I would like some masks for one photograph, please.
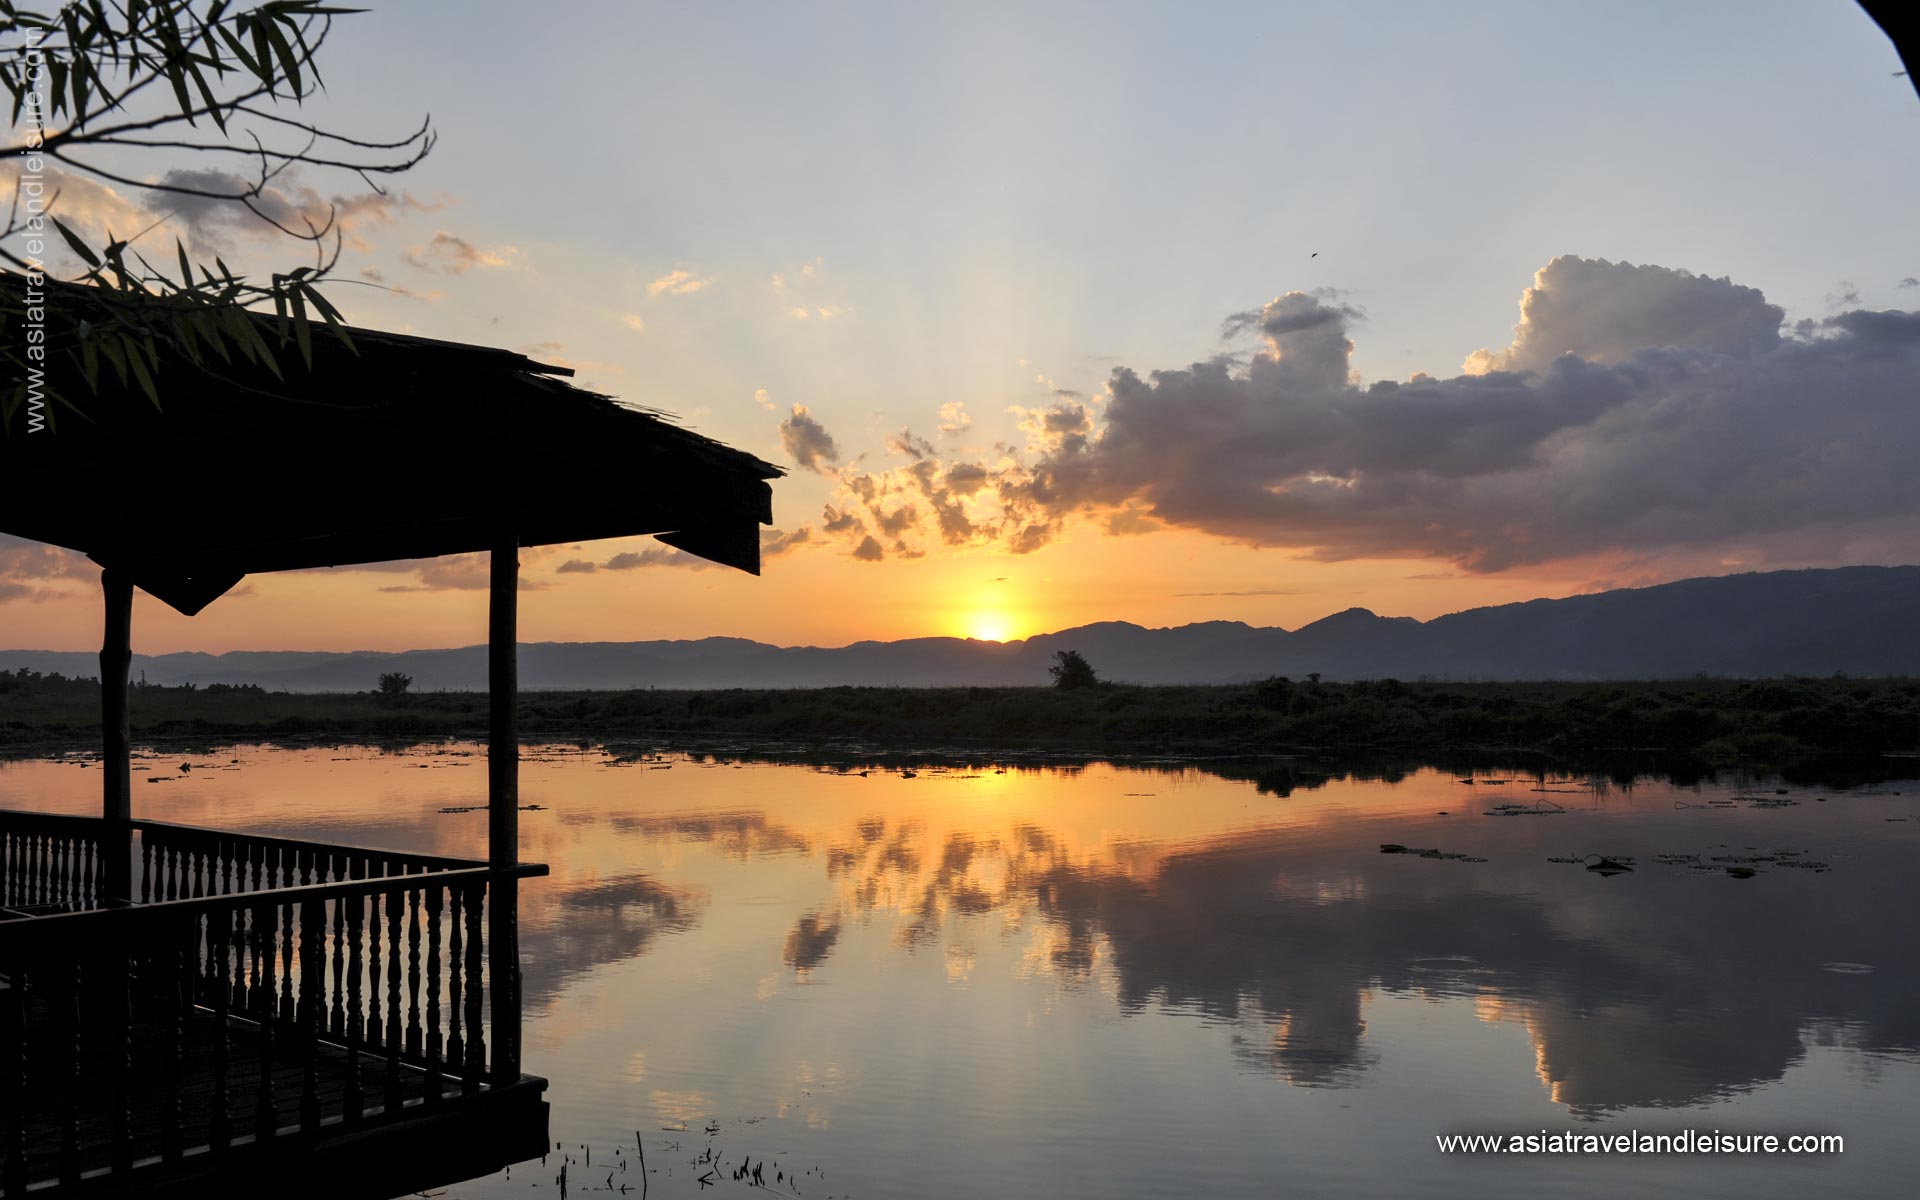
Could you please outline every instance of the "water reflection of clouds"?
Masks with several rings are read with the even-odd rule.
[[[823,919],[818,913],[808,913],[800,918],[788,935],[783,952],[783,959],[789,967],[804,975],[826,959],[839,939],[841,926],[837,919]]]
[[[762,854],[811,853],[812,840],[792,828],[771,822],[762,811],[732,811],[654,815],[613,814],[608,820],[616,831],[652,839],[673,839],[707,845],[725,857],[741,861]]]
[[[570,887],[522,888],[523,893],[548,892],[537,909],[521,909],[522,990],[528,1005],[539,1005],[557,994],[570,980],[595,967],[639,957],[663,934],[686,932],[697,925],[707,906],[707,897],[695,891],[669,886],[640,873]]]
[[[1015,771],[986,783],[780,777],[778,817],[761,808],[702,809],[689,771],[648,776],[679,812],[634,813],[630,785],[588,755],[542,799],[560,811],[523,819],[527,857],[554,861],[556,875],[521,887],[526,998],[538,1005],[593,967],[646,955],[663,935],[698,929],[714,904],[705,890],[675,883],[671,864],[633,871],[632,842],[691,845],[736,866],[780,855],[823,874],[829,892],[795,904],[765,952],[768,970],[823,973],[869,920],[908,953],[937,953],[950,981],[991,983],[995,936],[1020,956],[1015,968],[1077,989],[1093,982],[1125,1013],[1180,1010],[1228,1025],[1239,1062],[1305,1084],[1345,1084],[1364,1076],[1388,1039],[1367,1029],[1370,998],[1394,993],[1467,1003],[1481,1020],[1526,1031],[1543,1087],[1575,1112],[1703,1103],[1780,1078],[1818,1044],[1855,1049],[1849,1070],[1920,1056],[1920,968],[1900,917],[1911,906],[1903,856],[1883,844],[1911,827],[1878,820],[1830,874],[1779,873],[1748,886],[1653,865],[1603,885],[1574,867],[1544,867],[1545,856],[1590,846],[1504,844],[1487,864],[1434,863],[1377,854],[1376,840],[1414,841],[1411,832],[1376,836],[1357,784],[1320,788],[1253,816],[1293,825],[1232,830],[1253,790],[1189,770],[1157,777],[1151,787],[1092,774]],[[440,815],[446,781],[403,763],[246,753],[245,770],[153,788],[144,812],[173,819],[443,853],[476,854],[484,841],[484,814]],[[1419,781],[1363,792],[1367,805],[1458,809],[1467,795],[1443,778],[1437,793]],[[49,767],[15,767],[22,792],[62,797],[75,812],[97,802],[81,771],[39,778]],[[1731,812],[1713,817],[1730,843],[1771,837]],[[1635,832],[1641,853],[1702,848]],[[1487,822],[1448,836],[1495,838],[1523,823]],[[1129,787],[1162,792],[1157,800],[1129,800]],[[1646,815],[1611,828],[1647,830]],[[1167,801],[1170,780],[1193,794]],[[1871,963],[1869,974],[1825,965]]]
[[[1121,1011],[1186,1010],[1231,1025],[1239,1061],[1305,1085],[1355,1082],[1374,1061],[1366,1042],[1365,1006],[1374,991],[1474,1000],[1481,1020],[1519,1023],[1534,1043],[1540,1079],[1556,1101],[1579,1113],[1703,1103],[1779,1078],[1803,1057],[1814,1023],[1862,1050],[1908,1055],[1920,1047],[1911,952],[1886,941],[1834,951],[1830,920],[1798,912],[1758,921],[1734,893],[1695,888],[1693,921],[1672,921],[1673,895],[1643,871],[1640,902],[1597,910],[1583,907],[1580,888],[1562,896],[1505,887],[1488,876],[1419,874],[1397,856],[1356,855],[1354,844],[1269,829],[1225,834],[1172,848],[1131,842],[1102,857],[1070,853],[1062,839],[1034,822],[1018,822],[1002,832],[929,829],[922,821],[866,816],[813,840],[748,813],[652,819],[629,827],[658,837],[701,837],[735,858],[770,845],[819,853],[844,911],[893,916],[895,944],[910,952],[943,944],[950,976],[971,977],[978,918],[998,913],[1009,930],[1032,924],[1027,964],[1075,988],[1104,971]],[[783,960],[801,974],[827,963],[841,939],[841,914],[816,910],[800,918],[787,936]],[[1890,964],[1867,978],[1804,968],[1838,956]],[[1847,886],[1844,875],[1822,876],[1829,893]],[[1839,912],[1858,899],[1827,895]]]

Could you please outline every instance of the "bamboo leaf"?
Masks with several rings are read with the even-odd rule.
[[[240,61],[250,74],[257,76],[261,73],[259,61],[250,53],[237,35],[229,29],[223,27],[218,30],[220,36],[226,43],[229,49]]]
[[[141,347],[129,337],[126,342],[128,364],[142,390],[157,409],[161,408],[160,398],[145,361],[145,354]]]
[[[48,71],[49,79],[49,95],[53,112],[57,115],[64,110],[66,103],[66,92],[69,73],[69,66],[63,59],[55,58],[49,63]]]
[[[304,94],[299,60],[277,21],[268,20],[262,22],[266,29],[267,35],[294,96],[298,98]]]
[[[189,58],[187,68],[203,100],[209,116],[222,132],[226,132],[226,121],[219,105],[198,64]]]
[[[71,249],[85,262],[91,267],[97,270],[101,265],[100,260],[91,249],[58,218],[50,218],[58,231]]]
[[[298,285],[310,301],[321,314],[328,326],[349,351],[357,355],[358,351],[337,308],[329,301],[311,284],[302,283]]]
[[[103,334],[96,339],[100,353],[114,369],[116,375],[123,386],[128,380],[128,371],[124,353],[116,337]]]
[[[296,286],[290,295],[294,313],[294,335],[305,365],[311,370],[313,364],[312,356],[311,328],[304,297]]]

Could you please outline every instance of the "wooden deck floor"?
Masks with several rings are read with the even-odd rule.
[[[229,1160],[234,1170],[265,1171],[272,1162],[331,1158],[348,1180],[364,1180],[364,1188],[331,1183],[324,1194],[383,1196],[481,1174],[546,1148],[544,1081],[526,1079],[519,1087],[463,1089],[458,1078],[431,1087],[427,1071],[404,1063],[395,1068],[381,1050],[351,1055],[342,1047],[321,1041],[311,1053],[286,1031],[276,1031],[270,1073],[263,1062],[263,1031],[254,1021],[228,1018],[224,1074],[221,1078],[220,1025],[212,1012],[196,1008],[184,1027],[177,1094],[167,1089],[168,1032],[158,1020],[135,1021],[130,1072],[118,1070],[111,1045],[87,1046],[77,1079],[28,1100],[24,1127],[26,1175],[33,1189],[61,1179],[67,1126],[76,1123],[81,1190],[89,1194],[109,1183],[147,1196],[169,1175],[199,1179],[185,1190],[192,1195]],[[410,1145],[425,1149],[431,1125],[470,1126],[477,1112],[489,1122],[509,1121],[502,1140],[473,1147],[470,1170],[457,1158],[427,1171],[419,1183],[401,1177],[379,1161],[341,1163],[329,1144],[373,1143],[370,1131],[402,1132]],[[48,1079],[62,1026],[42,1008],[31,1019],[30,1078]],[[130,1146],[119,1155],[135,1164],[131,1171],[114,1171],[114,1110],[122,1105],[129,1118]],[[317,1130],[302,1129],[303,1093],[311,1056],[322,1122]],[[177,1095],[179,1137],[171,1155],[163,1137],[168,1095]],[[350,1111],[349,1084],[356,1076],[362,1098],[357,1116]],[[222,1118],[235,1144],[212,1151]],[[262,1089],[270,1095],[272,1121],[260,1120]],[[128,1079],[123,1099],[117,1080]],[[275,1194],[288,1194],[276,1181]]]

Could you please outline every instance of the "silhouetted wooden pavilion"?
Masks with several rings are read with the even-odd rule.
[[[0,812],[0,1194],[237,1195],[240,1185],[281,1195],[394,1195],[482,1174],[547,1149],[545,1081],[521,1073],[517,882],[546,870],[518,859],[515,641],[519,547],[641,534],[756,575],[775,466],[563,381],[571,372],[508,351],[353,328],[351,348],[316,325],[310,366],[271,317],[249,318],[275,348],[275,365],[163,353],[158,405],[108,368],[93,395],[61,351],[94,301],[82,290],[55,288],[47,328],[59,384],[82,404],[37,433],[16,410],[0,443],[0,531],[82,552],[102,567],[102,810],[99,818]],[[260,836],[135,818],[130,802],[128,683],[133,589],[193,615],[249,574],[481,552],[490,557],[489,856],[484,862]]]

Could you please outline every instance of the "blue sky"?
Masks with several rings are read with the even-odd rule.
[[[538,278],[463,282],[433,314],[381,311],[452,336],[498,339],[491,319],[530,289],[546,311],[514,309],[514,337],[625,366],[621,387],[686,412],[735,441],[769,438],[752,392],[803,402],[857,443],[865,425],[928,425],[942,403],[1028,402],[1033,366],[1069,388],[1096,389],[1115,360],[1145,370],[1217,353],[1221,318],[1291,289],[1341,288],[1363,312],[1354,367],[1371,379],[1454,371],[1467,352],[1507,341],[1520,289],[1554,255],[1576,254],[1685,268],[1758,287],[1792,316],[1824,316],[1845,280],[1870,304],[1895,304],[1898,280],[1919,271],[1920,111],[1886,40],[1851,3],[1769,4],[638,5],[406,4],[342,23],[332,101],[361,128],[433,112],[442,143],[404,187],[459,198],[438,220],[478,243],[524,247]],[[852,310],[840,327],[764,328],[766,280],[819,260],[821,280],[806,300]],[[674,306],[647,303],[644,284],[677,267],[715,282]],[[647,318],[645,336],[592,315],[615,308]]]

